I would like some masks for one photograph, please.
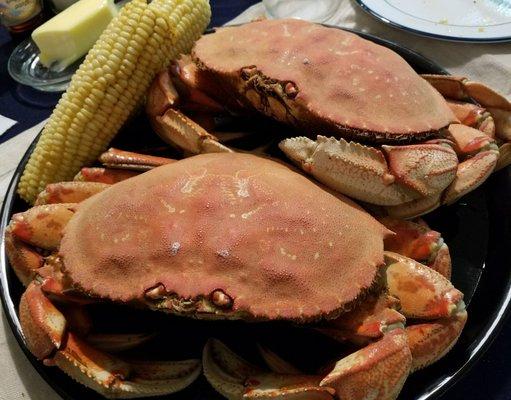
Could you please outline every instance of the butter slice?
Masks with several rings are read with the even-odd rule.
[[[112,0],[80,0],[61,12],[33,31],[32,38],[40,50],[39,60],[45,66],[57,70],[62,70],[86,54],[112,19],[116,16],[118,11]]]

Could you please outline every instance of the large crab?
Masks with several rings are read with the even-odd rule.
[[[481,84],[463,78],[429,75],[421,77],[395,52],[348,32],[298,20],[265,20],[234,27],[222,28],[197,40],[190,56],[186,56],[158,76],[150,92],[147,110],[155,129],[161,136],[192,153],[226,151],[227,147],[217,141],[215,130],[211,115],[216,112],[244,114],[255,111],[297,128],[299,137],[289,129],[280,145],[281,150],[294,162],[327,186],[355,199],[384,207],[388,214],[401,217],[411,217],[423,214],[443,204],[450,204],[485,181],[498,164],[499,169],[510,162],[511,103],[497,93]],[[444,99],[434,87],[449,100]]]
[[[214,388],[229,399],[253,398],[312,399],[395,399],[410,371],[426,366],[443,356],[458,339],[467,317],[462,295],[440,272],[449,275],[449,253],[438,234],[419,224],[383,219],[407,244],[400,243],[387,228],[349,200],[319,186],[281,163],[252,155],[239,153],[205,154],[176,161],[112,151],[101,158],[110,165],[145,169],[161,165],[141,175],[128,177],[125,170],[83,169],[79,182],[53,183],[38,198],[38,205],[13,217],[6,233],[6,249],[13,268],[27,287],[20,304],[20,318],[28,349],[48,365],[56,365],[78,381],[108,397],[123,398],[171,393],[193,382],[201,367],[195,359],[179,362],[126,361],[107,352],[101,340],[90,340],[84,308],[89,302],[112,302],[202,319],[239,319],[249,321],[283,320],[312,326],[337,339],[353,341],[360,348],[314,375],[305,375],[270,351],[262,350],[271,372],[245,362],[220,343],[212,339],[203,350],[204,373]],[[433,269],[403,255],[384,250],[384,246],[430,263]],[[122,341],[109,342],[109,351],[127,348],[128,344]]]

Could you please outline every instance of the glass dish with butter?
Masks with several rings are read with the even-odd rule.
[[[13,51],[8,62],[8,70],[12,78],[22,84],[44,91],[62,91],[66,89],[74,73],[80,65],[84,57],[111,20],[118,13],[118,6],[114,4],[113,0],[80,0],[55,16],[39,27],[35,29],[30,38],[24,41]]]

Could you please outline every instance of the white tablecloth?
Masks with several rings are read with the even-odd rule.
[[[437,62],[453,74],[467,76],[474,80],[480,80],[497,89],[506,96],[511,97],[511,44],[471,44],[444,42],[412,35],[386,26],[365,13],[351,0],[342,0],[342,4],[335,16],[330,19],[328,23],[356,29],[404,44]],[[46,384],[30,364],[18,346],[8,326],[4,314],[0,320],[0,400],[28,399],[41,400],[59,399],[58,395]],[[30,143],[43,125],[44,122],[24,132],[0,146],[0,201],[2,200],[9,181],[16,166]],[[231,22],[236,23],[245,22],[264,15],[262,4],[256,4]]]

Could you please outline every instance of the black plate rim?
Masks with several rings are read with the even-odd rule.
[[[34,149],[41,132],[39,133],[25,152],[10,181],[0,212],[0,297],[3,309],[10,328],[24,354],[38,373],[53,390],[62,398],[66,400],[76,400],[60,387],[55,380],[49,378],[46,367],[31,354],[26,345],[25,338],[19,326],[19,319],[9,292],[7,272],[9,267],[5,249],[5,241],[3,233],[10,219],[15,198],[17,185],[30,155]],[[494,319],[486,325],[481,334],[473,340],[478,343],[468,358],[454,373],[439,383],[436,387],[420,396],[416,400],[431,400],[437,398],[451,388],[475,365],[488,349],[500,332],[506,320],[511,314],[511,275],[506,286],[506,294],[499,306],[493,313]],[[395,50],[399,49],[429,68],[435,70],[440,74],[449,74],[446,70],[436,63],[421,54],[395,42],[353,29],[323,24],[330,27],[345,30]]]

